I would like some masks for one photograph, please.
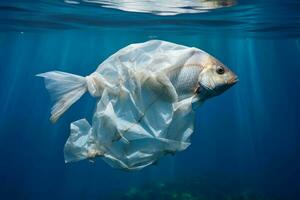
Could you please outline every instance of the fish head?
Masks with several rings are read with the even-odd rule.
[[[238,78],[236,74],[233,72],[226,66],[212,56],[208,54],[206,54],[206,56],[202,58],[201,64],[203,68],[198,78],[198,85],[197,92],[201,99],[204,99],[216,96],[221,94],[228,89],[238,82]]]

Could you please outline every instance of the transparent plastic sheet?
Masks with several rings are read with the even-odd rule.
[[[68,162],[101,157],[112,167],[130,170],[137,170],[154,163],[165,154],[172,154],[185,149],[190,145],[190,137],[194,130],[194,123],[195,109],[201,102],[198,95],[193,92],[199,84],[200,73],[203,65],[211,60],[210,55],[198,49],[158,40],[154,40],[143,43],[130,45],[120,50],[104,61],[95,72],[85,78],[79,76],[61,72],[49,72],[38,75],[45,78],[46,87],[54,97],[57,103],[53,106],[51,120],[55,121],[76,101],[87,91],[94,97],[98,99],[95,113],[91,125],[85,118],[71,123],[71,133],[65,145],[65,161]],[[202,79],[207,83],[216,83],[211,79],[202,75]]]
[[[127,91],[122,98],[114,95],[109,95],[105,90],[98,103],[91,127],[86,120],[80,120],[71,124],[71,134],[65,146],[65,158],[67,162],[90,158],[97,156],[103,156],[104,160],[112,166],[117,168],[130,169],[137,169],[142,168],[155,162],[161,157],[166,154],[184,150],[189,146],[190,138],[193,131],[194,113],[191,109],[190,104],[190,99],[182,101],[175,106],[168,102],[161,100],[156,100],[156,95],[146,89],[138,97],[132,98],[131,93]],[[151,94],[149,98],[144,98],[143,93]],[[151,102],[155,100],[155,104]]]

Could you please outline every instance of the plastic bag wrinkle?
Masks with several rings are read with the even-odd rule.
[[[190,61],[194,54],[200,50],[162,41],[154,40],[148,42],[130,45],[118,51],[107,59],[90,75],[86,77],[73,77],[66,82],[72,83],[72,78],[82,80],[78,86],[82,89],[82,93],[76,93],[76,98],[87,91],[98,100],[91,125],[84,119],[71,123],[71,133],[65,145],[64,153],[66,162],[76,161],[84,159],[93,159],[99,156],[112,167],[128,170],[138,170],[155,163],[163,156],[185,150],[190,144],[190,137],[193,132],[194,114],[191,108],[192,102],[192,96],[184,96],[178,91],[179,85],[170,78],[170,73],[177,73],[182,75],[182,67]],[[198,70],[192,72],[198,76]],[[52,82],[47,86],[53,88]],[[65,95],[64,91],[56,93]],[[57,74],[63,77],[64,74]],[[78,87],[74,83],[74,88]]]

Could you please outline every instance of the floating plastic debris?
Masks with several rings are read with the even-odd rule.
[[[113,167],[130,170],[141,169],[156,162],[166,154],[174,154],[187,148],[190,144],[190,137],[194,130],[194,123],[195,109],[207,99],[220,94],[237,82],[237,76],[230,70],[216,59],[202,50],[159,40],[151,40],[144,43],[132,44],[118,51],[103,62],[95,72],[85,77],[57,71],[49,72],[37,75],[45,78],[46,87],[56,102],[52,109],[51,121],[56,122],[66,110],[82,96],[87,91],[94,97],[98,99],[97,106],[91,125],[85,118],[71,123],[71,133],[65,145],[64,153],[66,162],[102,157],[105,161]]]

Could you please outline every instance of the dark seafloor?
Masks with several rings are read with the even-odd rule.
[[[201,13],[171,15],[154,12],[131,12],[102,7],[106,1],[92,1],[2,0],[0,6],[0,199],[28,199],[32,200],[49,199],[83,199],[108,200],[112,199],[137,200],[159,199],[208,200],[298,200],[300,188],[300,126],[299,120],[300,107],[300,2],[295,0],[280,1],[272,0],[258,1],[242,0],[229,7],[207,10]],[[192,137],[192,144],[187,150],[164,158],[155,166],[151,166],[137,172],[125,172],[111,168],[99,158],[94,164],[87,161],[65,164],[63,156],[63,146],[69,135],[70,123],[86,116],[90,121],[96,101],[87,94],[80,100],[54,125],[48,120],[52,103],[41,79],[34,76],[38,73],[54,70],[59,70],[81,75],[88,75],[107,57],[128,44],[146,41],[150,39],[160,39],[202,49],[213,55],[236,72],[239,77],[240,82],[222,95],[208,101],[197,111],[196,130]],[[193,10],[193,6],[185,8]]]

